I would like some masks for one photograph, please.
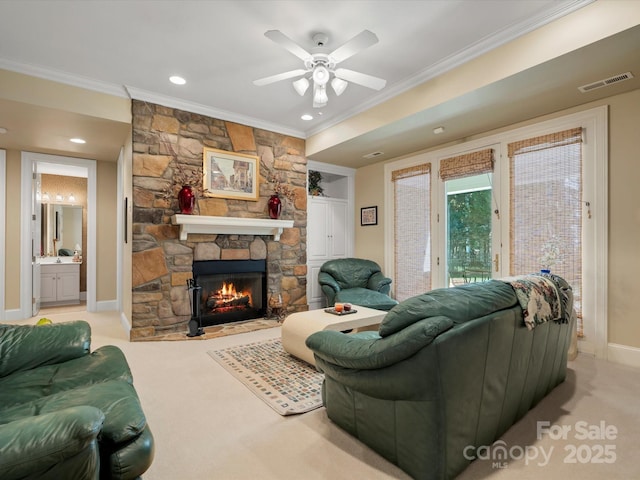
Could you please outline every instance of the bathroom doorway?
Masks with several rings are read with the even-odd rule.
[[[37,315],[40,310],[40,280],[42,260],[56,260],[61,249],[48,245],[49,241],[43,244],[42,221],[42,207],[44,191],[41,187],[41,175],[52,175],[58,178],[77,177],[86,179],[86,213],[86,234],[83,233],[80,241],[74,241],[69,250],[74,251],[79,250],[82,259],[85,294],[82,298],[82,302],[91,313],[96,310],[96,162],[92,160],[28,152],[22,152],[22,161],[21,238],[23,238],[21,257],[21,310],[23,319]],[[56,191],[52,192],[46,190],[50,202],[53,195],[53,203],[59,205],[71,202],[68,195],[80,195],[80,193]],[[79,304],[69,307],[76,310]],[[53,219],[55,230],[55,215]]]

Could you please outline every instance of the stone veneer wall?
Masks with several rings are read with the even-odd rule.
[[[304,140],[171,108],[136,100],[132,102],[133,115],[133,198],[132,319],[131,340],[142,340],[172,332],[186,332],[190,314],[187,280],[192,277],[192,261],[200,260],[267,259],[267,295],[281,293],[288,312],[300,311],[308,309],[306,294],[306,159],[304,155]],[[281,219],[294,219],[294,227],[284,231],[277,243],[269,236],[237,235],[189,235],[186,241],[179,241],[179,226],[171,225],[171,216],[178,211],[177,200],[173,194],[167,201],[161,193],[172,184],[176,169],[202,171],[204,147],[255,155],[260,157],[259,201],[252,201],[199,197],[195,214],[217,216],[268,218],[267,201],[273,190],[267,180],[271,174],[277,174],[296,192],[293,201],[284,198]]]

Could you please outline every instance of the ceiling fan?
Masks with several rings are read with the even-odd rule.
[[[328,101],[327,86],[329,82],[337,96],[342,94],[350,82],[376,90],[382,89],[386,84],[386,80],[366,74],[343,68],[336,68],[337,64],[349,58],[364,49],[378,42],[377,36],[369,30],[364,30],[347,42],[330,53],[324,53],[323,51],[329,37],[323,33],[317,33],[312,36],[315,46],[314,53],[310,53],[278,30],[268,30],[264,35],[290,52],[304,62],[304,68],[294,70],[270,76],[253,81],[254,85],[261,86],[296,77],[301,77],[293,82],[293,87],[299,95],[303,96],[311,84],[309,80],[313,80],[313,107],[318,108],[325,107]]]

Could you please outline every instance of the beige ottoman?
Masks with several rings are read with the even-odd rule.
[[[283,349],[290,354],[308,363],[315,365],[314,353],[306,347],[305,340],[313,333],[323,330],[331,330],[342,331],[378,325],[388,312],[355,305],[352,306],[356,313],[337,315],[328,313],[321,309],[295,313],[290,315],[284,320],[281,331]]]

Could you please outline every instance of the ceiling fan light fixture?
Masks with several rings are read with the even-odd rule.
[[[307,90],[309,86],[309,82],[307,78],[303,77],[293,82],[293,86],[295,90],[300,96],[304,96],[304,95]]]
[[[330,74],[329,70],[323,65],[318,65],[314,68],[312,77],[314,81],[314,83],[321,86],[325,86],[329,80]]]
[[[348,82],[339,78],[336,77],[335,76],[331,82],[331,85],[336,95],[339,96],[344,92],[348,85]]]
[[[328,99],[325,85],[314,85],[313,108],[320,108],[326,106]]]

